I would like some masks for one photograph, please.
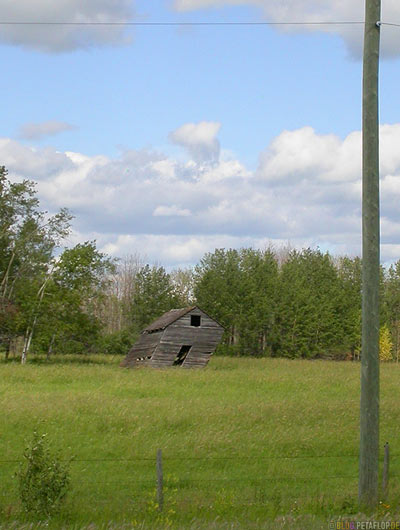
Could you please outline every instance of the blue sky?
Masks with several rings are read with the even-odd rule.
[[[0,88],[2,111],[0,138],[0,163],[8,167],[12,179],[29,178],[37,181],[39,196],[50,212],[67,205],[76,216],[70,243],[95,238],[102,249],[120,257],[135,252],[169,267],[190,265],[216,247],[264,246],[269,245],[318,246],[336,253],[358,254],[360,250],[360,158],[362,25],[291,27],[258,26],[116,27],[0,26],[0,57],[6,73]],[[200,22],[231,21],[363,21],[363,0],[355,0],[348,6],[338,0],[186,0],[148,2],[125,0],[88,0],[83,8],[78,0],[66,0],[56,6],[47,0],[15,0],[0,7],[1,21],[187,21]],[[400,111],[398,88],[400,84],[400,28],[383,27],[381,74],[382,255],[384,262],[400,258],[400,217],[397,210],[400,191]],[[400,23],[400,8],[394,0],[383,0],[383,21]]]

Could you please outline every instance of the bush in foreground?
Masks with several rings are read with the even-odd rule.
[[[16,474],[19,485],[19,496],[24,509],[26,512],[40,516],[50,516],[57,512],[65,499],[68,490],[70,485],[69,468],[70,461],[62,462],[59,456],[51,453],[47,439],[46,434],[40,435],[34,431],[33,439],[25,450],[24,455],[24,459],[19,470]]]

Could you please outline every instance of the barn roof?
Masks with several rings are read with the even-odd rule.
[[[165,329],[169,325],[177,320],[183,316],[187,313],[196,308],[198,306],[190,306],[190,307],[179,309],[173,309],[163,314],[163,315],[153,322],[142,331],[147,332]]]

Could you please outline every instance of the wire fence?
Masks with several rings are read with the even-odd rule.
[[[196,463],[229,463],[232,469],[232,463],[236,462],[240,463],[240,470],[244,469],[242,463],[279,462],[301,462],[329,460],[331,462],[335,460],[345,460],[349,465],[348,460],[355,467],[358,462],[359,454],[345,453],[343,454],[318,454],[296,455],[264,455],[256,456],[252,455],[214,456],[192,456],[163,454],[163,464],[170,471],[174,472],[174,463],[179,462],[179,480],[203,483],[256,482],[305,481],[305,482],[333,480],[358,480],[357,474],[352,471],[348,473],[335,473],[317,474],[308,466],[307,474],[296,474],[292,464],[288,473],[276,474],[268,474],[268,466],[265,467],[265,474],[254,476],[245,474],[239,477],[197,476],[193,475],[192,471],[196,471],[195,467],[191,469],[189,473],[182,471],[182,466],[187,463],[187,468]],[[118,468],[129,474],[129,467],[122,464],[144,463],[149,472],[153,474],[153,478],[134,478],[126,484],[132,483],[144,485],[154,483],[154,479],[156,467],[156,454],[154,457],[146,456],[135,456],[127,458],[82,458],[76,457],[69,460],[75,471],[78,464],[104,464],[118,464]],[[391,478],[400,478],[400,466],[392,465],[400,461],[400,454],[390,454],[391,465],[396,471],[391,473]],[[22,463],[23,459],[9,458],[11,459],[0,459],[0,468],[9,465],[17,466]],[[102,481],[103,485],[122,484],[118,478],[114,481]],[[207,474],[207,469],[202,466],[199,471]],[[384,463],[384,455],[379,458],[380,463]],[[212,471],[210,465],[210,473],[216,473],[215,467]],[[90,483],[91,481],[81,480],[82,483]],[[304,467],[299,468],[304,473]],[[328,471],[332,471],[331,466]],[[316,471],[320,470],[317,466]],[[218,471],[222,472],[221,467]]]
[[[163,461],[238,461],[281,460],[297,460],[320,459],[352,459],[359,458],[359,454],[354,453],[332,454],[317,454],[295,455],[250,455],[212,456],[189,456],[181,454],[179,455],[170,455],[163,453]],[[102,458],[80,458],[74,457],[71,462],[100,462],[98,463],[113,462],[124,463],[141,461],[146,462],[155,462],[157,456],[133,456],[128,458],[114,458],[110,457]],[[24,460],[14,458],[10,459],[0,459],[0,464],[11,463],[20,463]],[[399,458],[400,454],[390,454],[391,460]],[[379,460],[383,461],[385,455],[380,455]]]
[[[176,510],[190,506],[195,510],[204,509],[212,511],[222,507],[231,507],[238,510],[248,508],[295,507],[302,504],[323,505],[325,500],[330,504],[357,497],[358,472],[346,474],[330,474],[316,476],[308,475],[291,476],[266,474],[262,476],[250,476],[225,477],[186,475],[173,471],[171,476],[166,475],[161,481],[157,474],[155,460],[152,475],[145,478],[138,476],[128,480],[125,476],[121,477],[118,469],[112,480],[101,477],[87,479],[75,473],[71,473],[71,499],[72,505],[84,506],[84,510],[97,511],[106,508],[116,513],[126,513],[140,506],[146,511],[151,506],[160,506],[160,496],[164,498],[164,510],[168,510],[171,506]],[[0,488],[0,507],[9,504],[18,504],[17,484],[10,488],[10,481],[8,485],[3,484]],[[391,474],[392,482],[400,478],[400,474]],[[0,468],[0,482],[3,478]]]
[[[320,510],[331,510],[333,503],[345,507],[357,502],[358,464],[359,455],[350,451],[339,454],[314,454],[230,455],[190,456],[182,454],[163,453],[160,449],[153,455],[131,455],[125,458],[115,457],[77,457],[71,460],[70,476],[72,486],[71,505],[83,513],[94,513],[106,511],[116,517],[121,513],[128,514],[158,513],[162,514],[202,510],[217,514],[235,510],[239,514],[241,510],[270,511],[283,510],[283,513],[295,513],[299,506]],[[0,507],[19,504],[15,478],[15,472],[24,459],[4,458],[0,460]],[[386,444],[384,453],[379,462],[382,476],[381,485],[382,499],[386,498],[389,476],[384,471],[389,469],[388,460],[389,451]],[[400,453],[391,455],[391,487],[400,477]],[[11,479],[13,474],[14,487]]]

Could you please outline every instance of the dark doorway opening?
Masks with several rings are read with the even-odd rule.
[[[190,345],[186,345],[182,346],[176,357],[174,362],[173,365],[176,366],[182,365],[188,354],[192,346]]]
[[[201,316],[199,315],[191,315],[191,326],[198,327],[200,327],[201,323]]]

